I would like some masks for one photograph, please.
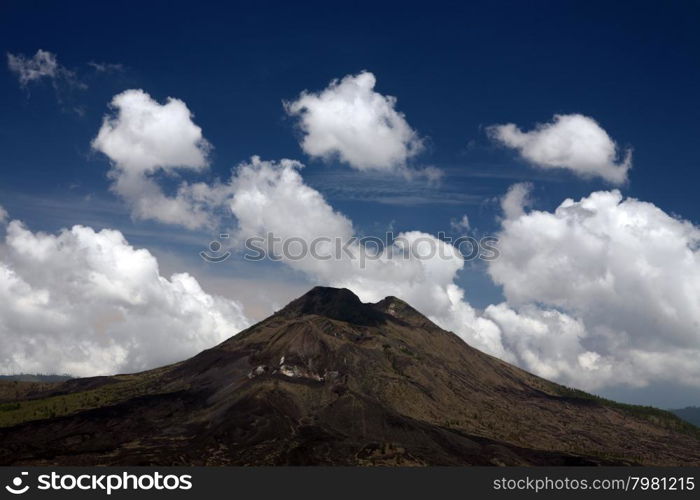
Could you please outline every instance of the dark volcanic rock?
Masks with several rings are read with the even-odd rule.
[[[317,315],[358,325],[373,326],[378,325],[385,321],[385,315],[370,304],[364,304],[351,290],[319,286],[314,288],[303,296],[293,301],[279,313],[284,316],[291,317],[306,315]]]

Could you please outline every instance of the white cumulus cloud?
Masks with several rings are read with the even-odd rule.
[[[193,122],[191,112],[183,101],[169,97],[165,104],[160,104],[144,91],[132,89],[116,95],[111,102],[112,113],[105,116],[101,127],[91,146],[109,157],[113,165],[110,176],[114,180],[112,189],[127,201],[135,218],[150,219],[164,223],[181,225],[191,229],[213,226],[217,207],[221,206],[227,195],[226,187],[220,184],[210,185],[202,183],[190,184],[183,181],[174,194],[166,194],[156,178],[158,174],[175,175],[180,171],[191,171],[200,172],[208,167],[208,154],[211,147],[204,137],[201,128]]]
[[[655,380],[677,380],[700,387],[700,365],[687,363],[689,359],[700,355],[700,228],[687,221],[672,217],[654,205],[631,198],[624,199],[619,191],[601,191],[577,201],[567,199],[553,212],[534,211],[514,215],[504,221],[499,237],[500,258],[489,263],[489,272],[495,282],[502,285],[508,304],[487,309],[487,315],[502,327],[508,346],[526,367],[546,376],[559,358],[565,358],[587,378],[590,386],[612,385],[616,383],[643,385]],[[577,371],[564,376],[564,363],[559,370],[563,377],[575,382]],[[553,355],[550,342],[565,342]]]
[[[137,371],[184,359],[235,334],[249,324],[238,303],[204,292],[195,278],[186,273],[175,274],[168,278],[161,276],[157,260],[147,250],[132,248],[118,230],[95,231],[89,227],[75,226],[55,234],[33,233],[17,220],[9,222],[4,243],[0,244],[0,342],[3,347],[0,357],[0,370],[4,373],[66,373],[79,376]]]
[[[577,387],[591,390],[608,385],[637,385],[625,372],[624,355],[615,360],[610,356],[603,356],[594,350],[586,349],[585,344],[590,336],[581,320],[555,309],[529,304],[518,307],[512,307],[507,303],[488,306],[484,312],[484,316],[496,323],[501,332],[504,347],[512,356],[516,364],[542,377]],[[619,362],[618,370],[613,370],[614,362]]]
[[[500,200],[501,209],[506,219],[516,218],[524,213],[526,207],[530,206],[533,202],[530,198],[530,194],[533,187],[531,183],[517,183],[510,186],[506,193]]]
[[[396,98],[383,95],[375,91],[376,78],[372,73],[365,71],[355,75],[349,75],[340,80],[333,80],[326,89],[316,93],[304,91],[295,102],[285,102],[285,108],[290,115],[298,118],[303,137],[301,147],[309,156],[326,159],[337,158],[358,170],[373,170],[392,171],[404,169],[408,161],[423,149],[422,141],[416,132],[408,124],[404,115],[396,110]]]
[[[207,167],[208,142],[204,139],[201,128],[192,121],[192,114],[184,102],[178,99],[168,98],[166,104],[160,104],[143,91],[131,89],[114,96],[110,104],[114,113],[106,116],[96,138],[92,141],[92,146],[106,155],[114,162],[116,168],[136,173],[151,173],[158,169],[169,170],[180,168],[199,170]]]
[[[488,128],[489,135],[506,146],[517,150],[523,158],[535,166],[544,169],[558,168],[567,169],[584,178],[600,177],[613,184],[623,184],[627,179],[627,174],[632,165],[630,149],[622,154],[616,144],[594,119],[580,114],[556,115],[551,123],[539,124],[532,131],[524,132],[514,124],[495,125]]]

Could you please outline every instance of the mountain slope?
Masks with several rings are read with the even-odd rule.
[[[371,465],[439,465],[700,464],[699,430],[664,411],[615,404],[547,381],[469,347],[455,335],[440,329],[409,305],[391,296],[376,304],[364,304],[348,290],[317,287],[267,319],[228,340],[184,362],[139,374],[74,380],[29,393],[18,400],[0,398],[0,464],[227,464],[250,465],[301,464]]]
[[[65,375],[54,375],[32,374],[19,374],[15,375],[0,375],[0,381],[12,381],[46,383],[53,383],[66,381],[71,379],[72,377]]]
[[[700,407],[687,407],[682,409],[668,410],[677,416],[682,419],[696,426],[700,426]]]

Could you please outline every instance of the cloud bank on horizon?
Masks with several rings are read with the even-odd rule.
[[[487,307],[484,314],[495,321],[507,335],[508,350],[517,354],[519,364],[543,376],[572,382],[583,380],[592,388],[616,384],[643,386],[653,381],[676,381],[697,387],[700,383],[700,369],[694,361],[700,356],[700,305],[697,301],[700,291],[700,228],[685,220],[672,216],[650,203],[623,197],[619,190],[594,192],[578,201],[567,199],[553,212],[531,211],[504,218],[499,236],[501,257],[489,263],[489,273],[494,281],[503,287],[506,303]]]
[[[480,310],[470,305],[467,291],[455,282],[465,263],[458,250],[433,235],[409,229],[400,235],[406,243],[421,239],[444,249],[446,257],[406,258],[400,244],[382,250],[378,258],[365,261],[347,258],[331,261],[308,258],[282,261],[315,283],[349,288],[367,302],[395,294],[415,306],[442,327],[454,331],[471,345],[548,378],[587,389],[618,385],[641,386],[658,381],[677,381],[700,388],[700,368],[695,361],[700,353],[700,307],[694,298],[700,295],[700,229],[690,222],[668,214],[651,203],[623,197],[618,190],[594,192],[579,200],[566,199],[552,212],[534,210],[530,183],[513,184],[501,201],[499,259],[488,264],[490,278],[504,289],[505,301]],[[6,301],[7,317],[32,326],[15,330],[0,323],[15,356],[12,367],[35,360],[50,372],[57,358],[80,374],[98,366],[85,364],[85,353],[92,352],[100,362],[99,372],[157,364],[157,358],[137,359],[126,346],[151,344],[166,335],[156,327],[151,339],[132,337],[142,324],[152,325],[167,317],[168,327],[182,337],[192,353],[238,331],[248,322],[237,303],[206,294],[189,275],[160,276],[155,259],[145,250],[134,250],[119,233],[76,227],[56,235],[32,233],[17,221],[9,222],[2,265],[12,289],[3,292],[23,300]],[[111,160],[112,189],[123,198],[135,217],[194,229],[222,225],[224,210],[234,216],[236,240],[273,233],[278,237],[335,238],[349,242],[357,232],[351,219],[332,207],[321,193],[303,181],[303,163],[291,159],[264,160],[256,156],[238,165],[227,182],[181,182],[174,195],[168,195],[160,182],[163,175],[204,173],[210,147],[185,102],[171,98],[161,105],[142,90],[126,90],[115,97],[92,146]],[[358,171],[421,172],[409,163],[422,149],[422,139],[396,108],[396,99],[375,92],[375,75],[365,72],[335,80],[322,92],[302,92],[296,100],[284,103],[285,111],[297,120],[302,136],[300,147],[310,158],[337,159]],[[589,116],[556,114],[553,121],[526,133],[513,124],[490,126],[490,137],[515,150],[529,163],[543,169],[564,168],[583,178],[597,176],[616,186],[627,182],[632,153],[622,153],[604,129]],[[73,281],[64,300],[46,311],[84,333],[75,349],[66,349],[60,328],[42,331],[36,318],[21,315],[41,303],[52,304],[58,291],[50,285],[68,277]],[[70,304],[93,296],[100,316],[72,310]],[[124,279],[105,271],[105,261],[134,269]],[[44,337],[54,339],[43,359],[34,346]],[[134,303],[126,299],[142,286],[149,292]],[[73,259],[47,258],[49,252],[68,252]],[[371,251],[354,243],[351,249],[358,254]],[[185,357],[184,350],[166,354]],[[468,227],[468,218],[454,224]],[[177,311],[191,311],[185,318]],[[45,268],[38,274],[37,261]]]
[[[30,231],[19,221],[13,220],[7,225],[5,239],[0,245],[0,340],[3,346],[0,363],[5,373],[51,373],[87,376],[138,371],[181,360],[222,341],[249,324],[240,305],[233,301],[206,293],[192,276],[186,273],[177,273],[168,278],[161,276],[157,260],[148,250],[132,248],[119,231],[105,229],[98,232],[88,227],[77,225],[53,235]]]

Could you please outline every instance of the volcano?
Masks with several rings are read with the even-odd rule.
[[[70,380],[62,383],[0,382],[0,464],[5,465],[420,465],[700,465],[700,430],[668,413],[654,408],[623,405],[555,384],[470,347],[456,335],[440,328],[411,306],[392,296],[374,304],[363,303],[350,290],[317,287],[265,320],[186,361],[142,373]]]

